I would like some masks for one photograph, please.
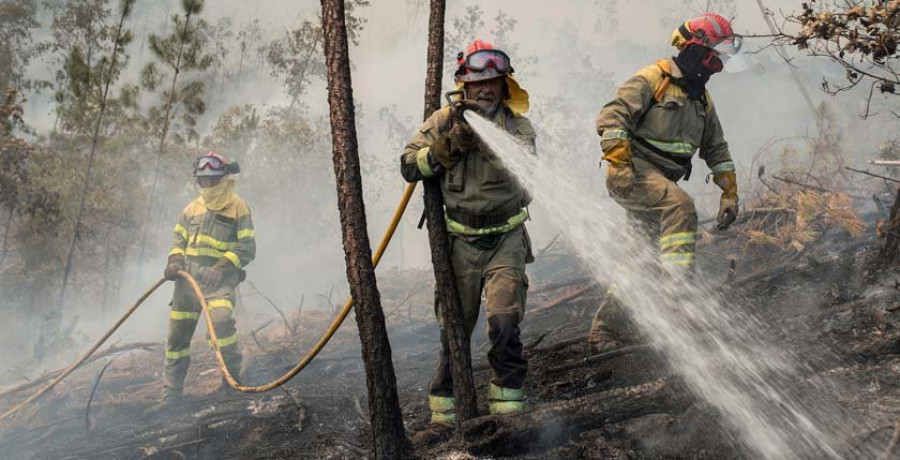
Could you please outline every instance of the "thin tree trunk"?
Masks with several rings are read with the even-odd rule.
[[[181,69],[181,62],[189,24],[192,13],[188,10],[185,14],[185,23],[180,38],[179,50],[177,56],[175,65],[173,69],[174,74],[166,102],[165,111],[162,130],[159,142],[154,172],[145,221],[143,227],[138,262],[140,267],[145,255],[148,229],[151,225],[152,219],[152,215],[162,156],[170,122],[170,115],[173,97],[175,90],[178,76]]]
[[[891,208],[889,220],[883,223],[881,230],[882,234],[886,234],[885,244],[879,252],[878,259],[879,263],[882,267],[887,268],[896,265],[900,256],[900,189],[898,189],[895,201]]]
[[[66,293],[73,264],[75,248],[81,232],[81,227],[86,205],[86,199],[90,189],[91,177],[96,151],[98,147],[103,118],[107,105],[108,93],[115,69],[119,45],[125,20],[129,15],[133,1],[123,2],[120,20],[116,32],[110,65],[104,83],[104,89],[101,97],[99,111],[93,133],[91,146],[79,200],[79,206],[74,226],[72,238],[69,245],[60,292],[55,311],[49,315],[50,322],[47,326],[52,329],[58,327],[58,320],[64,307]],[[102,79],[102,68],[100,74]]]
[[[91,148],[88,159],[88,163],[80,193],[79,205],[72,237],[67,254],[66,264],[63,273],[62,285],[56,310],[62,310],[69,279],[71,272],[76,244],[81,232],[81,225],[86,205],[86,198],[90,189],[91,174],[93,167],[95,155],[99,142],[99,134],[107,105],[108,93],[115,69],[119,43],[125,19],[130,13],[130,6],[132,2],[123,3],[122,13],[116,32],[111,61],[104,85],[104,89],[101,97],[99,111],[92,138]]]
[[[444,205],[439,178],[424,180],[424,196],[427,225],[436,285],[436,301],[442,306],[441,313],[449,345],[452,381],[457,414],[457,426],[467,420],[477,416],[477,400],[472,372],[470,344],[467,336],[462,308],[455,276],[451,262],[449,240],[444,214]],[[431,9],[429,23],[428,64],[426,82],[424,119],[430,117],[434,111],[440,109],[441,99],[441,81],[443,69],[445,6],[445,0],[431,0]]]
[[[343,0],[321,0],[327,70],[333,157],[348,279],[352,296],[356,303],[355,307],[367,382],[368,408],[372,427],[375,459],[411,458],[412,453],[411,445],[405,433],[391,356],[391,351],[371,257],[363,197],[358,149]]]
[[[15,207],[10,207],[8,218],[5,229],[3,239],[2,248],[2,252],[0,252],[0,267],[2,267],[4,261],[7,256],[9,249],[9,238],[15,215],[14,214]]]

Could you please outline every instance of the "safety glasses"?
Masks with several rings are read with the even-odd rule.
[[[508,55],[502,51],[490,49],[491,50],[479,50],[468,55],[464,61],[463,66],[474,71],[481,71],[491,66],[499,73],[504,74],[513,72]]]

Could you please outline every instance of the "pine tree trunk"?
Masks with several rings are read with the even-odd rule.
[[[373,266],[364,207],[354,110],[343,0],[322,0],[325,55],[326,59],[334,167],[336,178],[339,209],[350,290],[355,300],[355,309],[366,375],[369,413],[373,432],[375,457],[379,459],[410,458],[412,449],[404,429],[390,347]]]
[[[900,190],[898,188],[897,197],[890,211],[890,219],[883,224],[882,231],[886,236],[885,245],[881,248],[878,258],[880,266],[887,268],[896,265],[900,256]]]
[[[461,423],[477,416],[477,400],[472,372],[470,345],[466,332],[463,313],[456,280],[451,262],[449,240],[444,215],[444,205],[439,178],[424,180],[424,194],[425,208],[436,286],[436,302],[440,302],[443,323],[448,337],[454,397],[456,401],[457,421]],[[426,82],[424,120],[441,107],[441,82],[443,67],[445,8],[445,0],[431,0],[431,9],[429,23],[428,64]]]

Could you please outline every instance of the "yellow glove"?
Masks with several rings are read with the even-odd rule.
[[[633,189],[635,178],[633,166],[631,160],[632,154],[629,140],[621,140],[610,148],[606,149],[603,159],[609,161],[610,164],[606,174],[606,182],[609,192],[613,195],[623,198],[627,198]]]
[[[603,159],[610,162],[611,164],[619,166],[631,165],[632,152],[629,140],[620,140],[610,147],[604,149],[604,154]]]
[[[717,230],[727,230],[730,225],[734,223],[737,217],[739,208],[736,176],[734,171],[727,171],[714,174],[714,182],[723,190],[720,200],[720,207],[717,217]]]

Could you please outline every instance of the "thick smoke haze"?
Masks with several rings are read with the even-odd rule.
[[[619,84],[642,67],[675,53],[668,43],[672,31],[682,21],[710,9],[733,17],[737,32],[749,35],[769,34],[755,1],[621,0],[499,1],[448,1],[447,30],[451,38],[470,7],[479,7],[483,24],[465,42],[478,37],[508,49],[521,84],[531,94],[532,110],[528,115],[538,131],[538,155],[571,158],[571,175],[590,179],[598,200],[606,196],[600,167],[600,144],[593,125],[597,113]],[[428,4],[425,0],[377,0],[355,12],[367,21],[351,54],[370,236],[377,243],[404,188],[397,164],[401,150],[421,121],[424,91]],[[305,294],[307,308],[326,308],[329,292],[333,303],[341,303],[347,291],[329,148],[296,154],[321,156],[317,182],[276,183],[254,171],[254,161],[243,160],[237,190],[252,207],[258,234],[258,258],[248,267],[249,279],[278,304],[294,311]],[[750,170],[754,157],[769,140],[815,134],[816,124],[785,63],[769,45],[768,38],[749,38],[745,46],[756,66],[744,73],[715,75],[709,86],[736,162],[742,190],[756,172]],[[865,95],[853,90],[833,99],[820,89],[823,78],[839,80],[844,76],[839,66],[786,49],[814,101],[828,103],[850,163],[861,163],[873,157],[879,144],[888,137],[896,121],[889,113],[892,100],[876,96],[873,106],[879,116],[861,123]],[[138,261],[136,251],[131,251],[127,279],[113,310],[99,314],[90,302],[82,302],[66,314],[79,317],[78,329],[93,338],[162,272],[168,250],[165,243],[180,210],[196,194],[190,179],[190,160],[183,160],[183,189],[165,193],[161,220],[152,224],[156,244],[147,260]],[[209,0],[201,16],[212,25],[228,20],[237,28],[258,18],[264,42],[280,38],[319,12],[319,2]],[[202,138],[229,107],[253,103],[262,113],[267,108],[290,105],[291,98],[265,65],[251,69],[237,87],[211,98],[198,126]],[[167,18],[180,11],[180,0],[139,2],[128,24],[136,38],[129,48],[131,59],[122,82],[137,81],[142,66],[151,59],[146,37],[167,32],[172,23]],[[391,267],[424,268],[430,264],[426,231],[416,229],[421,213],[421,197],[418,193],[382,263],[380,273]],[[134,316],[120,335],[129,339],[164,340],[170,286]],[[701,219],[715,213],[719,190],[703,181],[707,168],[695,157],[694,177],[683,186],[696,197]],[[25,120],[40,135],[51,131],[54,124],[50,94],[29,95]],[[324,82],[315,78],[300,99],[313,123],[327,123],[327,102]],[[266,321],[274,312],[246,285],[240,288],[246,308],[242,314],[243,330]],[[553,203],[534,203],[529,228],[536,247],[541,247],[559,232],[541,210]],[[766,1],[778,20],[801,6],[799,1]],[[47,63],[36,62],[27,70],[32,77],[55,72]],[[20,351],[0,355],[5,363],[25,359]],[[449,89],[454,68],[444,67],[444,85]],[[774,153],[761,159],[777,161]]]

